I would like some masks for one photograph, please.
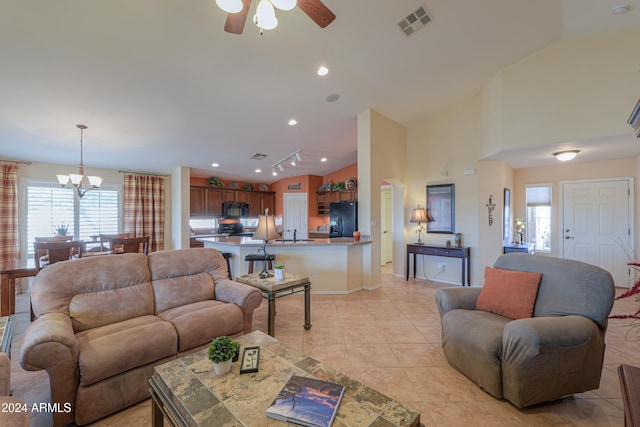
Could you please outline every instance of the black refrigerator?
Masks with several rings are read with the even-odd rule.
[[[357,202],[334,202],[330,204],[330,237],[352,237],[354,231],[358,230],[358,225]]]

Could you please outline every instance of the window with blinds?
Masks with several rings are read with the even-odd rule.
[[[120,217],[121,205],[120,188],[116,186],[104,186],[97,190],[92,190],[86,193],[82,199],[78,197],[75,188],[63,188],[55,183],[37,183],[33,182],[26,185],[26,239],[25,246],[27,256],[32,256],[35,237],[43,237],[56,235],[58,226],[68,226],[67,234],[73,236],[74,240],[83,240],[88,243],[96,239],[92,237],[101,234],[115,234],[119,232],[121,221]]]
[[[529,243],[535,243],[535,251],[547,252],[551,252],[551,222],[552,200],[552,186],[548,184],[542,185],[528,186],[525,188],[526,192],[527,227],[525,240]]]

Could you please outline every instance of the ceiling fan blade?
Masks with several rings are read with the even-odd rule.
[[[298,7],[313,20],[316,24],[322,28],[324,28],[334,21],[336,17],[335,14],[324,5],[321,0],[298,0],[297,3]]]
[[[242,34],[244,27],[249,11],[251,4],[251,0],[242,0],[243,4],[243,8],[239,13],[228,14],[225,24],[224,30],[229,33],[236,34]]]

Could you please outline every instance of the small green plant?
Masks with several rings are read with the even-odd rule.
[[[331,187],[331,191],[341,191],[346,189],[346,187],[345,182],[341,181],[336,184],[333,184]]]
[[[210,177],[208,183],[209,186],[214,186],[220,188],[221,188],[224,186],[218,177]]]
[[[241,345],[236,341],[232,339],[227,336],[220,336],[222,337],[215,338],[210,345],[208,351],[208,357],[212,362],[217,363],[221,363],[233,358],[237,353]]]
[[[62,223],[59,225],[54,226],[55,232],[56,230],[56,235],[61,236],[65,236],[67,235],[69,226],[63,223]]]
[[[253,185],[250,183],[246,184],[245,184],[243,188],[246,190],[251,191],[255,190],[254,189]]]
[[[278,269],[284,269],[284,265],[280,264],[277,264],[273,266],[275,267],[273,268]]]

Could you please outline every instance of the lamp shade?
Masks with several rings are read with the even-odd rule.
[[[575,158],[579,152],[579,150],[567,150],[565,151],[557,152],[552,154],[559,160],[562,161],[567,161],[571,160]]]
[[[411,223],[420,223],[433,222],[434,220],[431,216],[428,210],[428,209],[423,208],[419,207],[413,210],[412,216],[410,220]]]
[[[253,240],[260,240],[267,241],[275,239],[281,238],[281,236],[277,230],[275,222],[275,216],[266,214],[264,215],[259,215],[259,221],[255,232],[253,236]]]
[[[296,5],[297,4],[297,0],[271,0],[272,4],[277,8],[281,10],[286,11],[293,9]]]

